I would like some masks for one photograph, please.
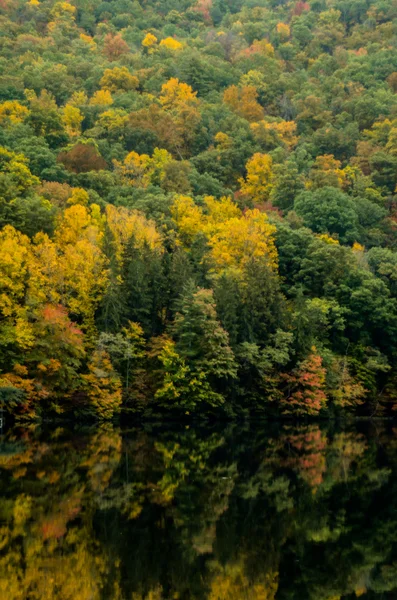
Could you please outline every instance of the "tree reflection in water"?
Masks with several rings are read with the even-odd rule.
[[[388,425],[363,425],[342,429],[322,424],[272,426],[263,429],[239,425],[216,429],[194,428],[121,430],[111,425],[74,433],[61,428],[51,432],[12,430],[0,440],[0,600],[309,600],[353,599],[357,597],[390,599],[397,597],[397,432]]]

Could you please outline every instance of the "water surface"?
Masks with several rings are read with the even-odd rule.
[[[256,426],[230,425],[214,428],[139,428],[129,431],[107,426],[72,431],[62,428],[46,431],[35,429],[15,429],[0,437],[0,600],[280,600],[395,599],[397,595],[397,433],[390,424],[374,423],[339,428],[328,424]]]

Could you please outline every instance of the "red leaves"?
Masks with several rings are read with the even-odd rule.
[[[51,330],[52,336],[56,336],[62,338],[63,342],[76,346],[82,346],[83,340],[83,332],[71,322],[68,315],[68,311],[62,305],[51,305],[47,304],[43,309],[41,314],[43,327]]]
[[[303,12],[308,11],[310,10],[310,6],[308,3],[301,0],[295,4],[295,5],[292,12],[294,14],[292,15],[300,16]]]
[[[315,416],[326,406],[327,400],[324,390],[326,371],[322,365],[322,357],[316,353],[316,349],[314,346],[311,352],[307,358],[301,362],[291,375],[285,375],[284,378],[289,384],[288,397],[282,403],[285,414],[293,414],[297,416],[308,415]]]

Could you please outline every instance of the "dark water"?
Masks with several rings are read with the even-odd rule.
[[[112,426],[71,432],[61,428],[46,431],[17,429],[0,437],[0,600],[166,600],[177,599],[242,600],[329,600],[361,598],[397,599],[397,432],[391,424],[359,424],[342,429],[332,425],[228,426],[217,428],[142,429],[122,431]]]

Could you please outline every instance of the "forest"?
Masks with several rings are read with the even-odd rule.
[[[394,416],[397,405],[397,6],[393,0],[0,0],[0,409],[16,420],[63,418],[110,420],[121,413],[134,418],[333,417],[343,415]]]

